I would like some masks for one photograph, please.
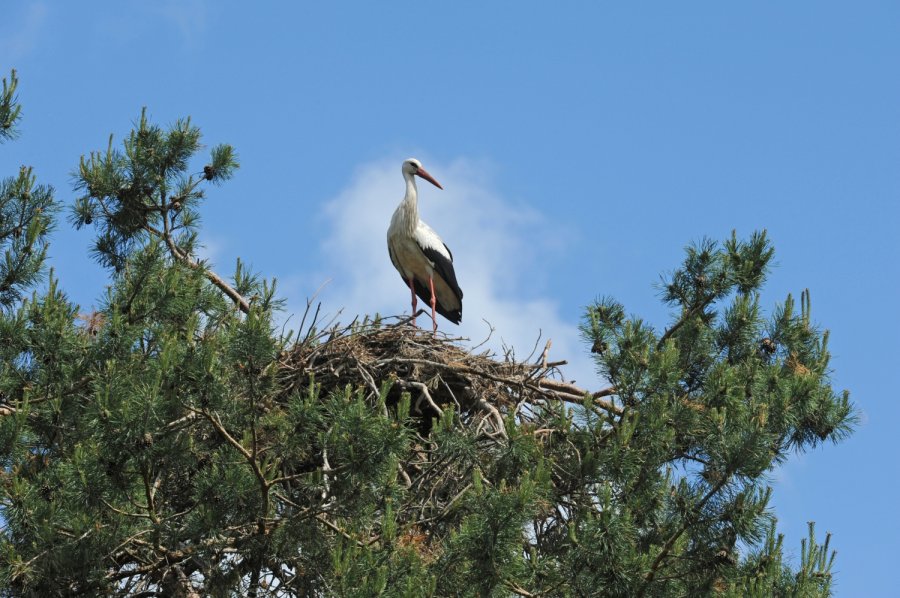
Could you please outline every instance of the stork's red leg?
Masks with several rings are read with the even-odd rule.
[[[409,279],[409,287],[411,292],[412,310],[412,325],[416,328],[416,318],[417,302],[417,298],[414,287],[414,280],[411,276]]]
[[[431,295],[430,306],[431,304],[431,315],[433,322],[433,334],[436,335],[437,327],[435,311],[436,307],[436,298],[433,281],[433,276],[429,276],[429,280]]]

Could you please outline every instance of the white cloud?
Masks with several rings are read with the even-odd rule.
[[[552,339],[551,360],[568,359],[564,375],[593,390],[600,384],[574,323],[562,320],[557,302],[541,288],[533,288],[544,279],[540,272],[553,267],[554,242],[561,232],[536,209],[502,196],[491,187],[489,164],[460,159],[447,163],[423,160],[426,168],[443,184],[443,192],[421,180],[419,186],[420,217],[434,228],[452,250],[459,283],[464,292],[463,324],[458,328],[439,317],[439,328],[447,334],[468,337],[473,346],[486,338],[492,325],[494,333],[487,346],[498,351],[503,344],[514,348],[519,359],[528,356],[540,335],[539,355],[547,338]],[[386,231],[393,212],[405,189],[399,167],[404,157],[395,157],[360,166],[346,188],[324,206],[325,238],[323,249],[325,267],[319,280],[331,279],[321,298],[326,305],[343,307],[342,322],[358,314],[409,314],[410,293],[391,263],[386,248]],[[430,327],[430,318],[420,316],[419,325]]]

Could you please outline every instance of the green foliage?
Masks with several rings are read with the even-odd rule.
[[[22,293],[38,281],[42,272],[47,250],[47,236],[53,226],[53,215],[56,210],[51,187],[36,184],[36,179],[30,167],[22,166],[17,176],[0,179],[0,271],[0,309],[8,309],[20,300]],[[14,138],[17,133],[15,126],[21,115],[21,106],[17,103],[15,93],[18,82],[15,70],[12,70],[9,82],[4,78],[0,95],[0,141]]]
[[[96,151],[81,159],[76,176],[76,188],[85,193],[76,200],[69,218],[77,229],[92,224],[99,230],[92,253],[103,266],[121,270],[131,252],[150,237],[166,239],[175,254],[190,254],[196,240],[196,228],[199,222],[198,206],[205,194],[200,185],[206,181],[219,183],[230,178],[238,165],[236,154],[230,146],[222,145],[213,148],[210,162],[198,173],[189,173],[190,159],[202,148],[200,129],[192,125],[189,118],[177,121],[168,131],[148,121],[145,108],[141,114],[135,128],[125,140],[123,150],[114,149],[111,135],[106,152]]]
[[[508,365],[467,354],[450,343],[367,319],[343,330],[315,331],[315,321],[295,337],[278,331],[276,286],[247,271],[239,261],[230,285],[192,258],[202,182],[223,183],[238,165],[230,146],[217,146],[202,173],[189,174],[189,164],[200,147],[200,132],[185,119],[164,130],[142,116],[122,147],[81,159],[73,223],[98,227],[94,255],[114,272],[99,311],[81,315],[51,276],[48,288],[21,303],[10,294],[0,321],[0,509],[5,522],[0,546],[0,595],[319,596],[688,596],[829,596],[834,552],[810,532],[798,564],[786,561],[769,504],[768,472],[793,454],[848,435],[854,415],[848,396],[831,388],[827,336],[812,323],[808,292],[765,313],[760,295],[773,251],[764,233],[690,246],[683,264],[662,282],[662,298],[675,314],[661,331],[606,297],[587,308],[581,330],[609,387],[595,393],[553,393],[546,377],[504,378]],[[43,208],[34,208],[22,234],[42,259],[50,209],[49,191]],[[33,284],[41,262],[11,270],[18,293]],[[27,210],[38,191],[30,173],[11,196]],[[402,349],[429,347],[429,359],[416,361],[380,343],[386,337]],[[378,376],[341,370],[366,359],[383,365]],[[327,348],[356,359],[317,370]],[[420,407],[445,387],[458,394],[427,411]],[[496,395],[467,397],[483,378],[493,381]],[[443,359],[441,373],[413,376]]]
[[[801,542],[801,561],[797,572],[785,561],[783,551],[783,536],[775,533],[774,524],[769,528],[766,538],[759,549],[749,554],[741,565],[737,577],[738,581],[723,594],[731,597],[766,598],[772,596],[779,596],[800,598],[831,595],[832,570],[836,553],[829,550],[830,535],[826,536],[824,544],[818,544],[815,537],[815,525],[809,522],[809,537]]]
[[[18,121],[21,117],[21,106],[18,102],[15,94],[18,83],[17,72],[13,69],[10,75],[9,82],[5,77],[2,81],[2,92],[0,92],[0,140],[4,140],[14,138],[17,132],[15,126]]]
[[[829,384],[827,338],[811,322],[808,291],[803,293],[799,315],[790,295],[768,320],[761,315],[758,293],[773,253],[764,232],[742,242],[733,235],[721,248],[709,240],[688,248],[686,262],[663,283],[665,301],[679,311],[674,322],[660,335],[640,320],[626,318],[622,306],[610,299],[602,299],[589,309],[581,330],[592,345],[598,367],[621,402],[621,418],[610,426],[608,442],[614,443],[617,463],[600,476],[611,484],[615,504],[627,504],[633,509],[631,534],[652,558],[643,575],[621,593],[639,595],[656,593],[667,586],[689,594],[731,587],[729,577],[721,571],[738,561],[737,541],[753,547],[763,539],[770,519],[765,474],[794,451],[806,450],[827,439],[838,440],[848,433],[855,417],[847,393],[836,394]]]
[[[22,166],[17,177],[0,180],[0,253],[0,307],[8,309],[20,299],[23,291],[34,285],[40,279],[48,248],[47,236],[53,225],[52,217],[56,209],[52,188],[37,184],[31,168]]]

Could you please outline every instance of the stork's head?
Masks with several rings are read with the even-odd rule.
[[[402,171],[406,175],[411,175],[418,176],[426,180],[442,190],[443,188],[422,166],[420,161],[414,158],[409,158],[403,162]]]

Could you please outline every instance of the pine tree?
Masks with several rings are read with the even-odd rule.
[[[547,351],[527,364],[468,351],[449,339],[415,331],[401,320],[364,318],[345,326],[320,323],[312,305],[293,334],[276,327],[280,302],[273,283],[246,271],[240,263],[228,282],[194,257],[200,205],[210,185],[228,180],[238,166],[230,146],[216,146],[204,166],[194,165],[202,148],[200,132],[188,119],[162,129],[142,114],[123,144],[82,158],[71,222],[97,231],[92,255],[110,271],[111,285],[99,310],[84,319],[51,277],[48,288],[9,310],[2,319],[0,391],[7,402],[0,426],[4,463],[0,493],[5,528],[0,541],[0,580],[9,596],[93,595],[150,596],[674,596],[716,594],[735,596],[829,596],[833,555],[828,538],[820,545],[811,529],[798,566],[785,561],[765,475],[791,455],[846,436],[855,417],[848,396],[831,389],[826,335],[813,324],[807,291],[764,316],[760,295],[773,251],[765,233],[690,246],[682,264],[662,283],[663,299],[675,311],[671,324],[660,332],[606,297],[587,308],[581,329],[608,387],[590,393],[562,380]]]
[[[21,293],[39,279],[46,256],[47,239],[55,206],[50,186],[36,185],[36,178],[30,167],[22,166],[17,176],[0,180],[0,249],[2,256],[0,263],[0,309],[8,309],[21,298]],[[14,69],[8,80],[3,78],[0,96],[0,142],[14,139],[18,133],[16,126],[21,116],[21,107],[15,98],[18,79]]]

